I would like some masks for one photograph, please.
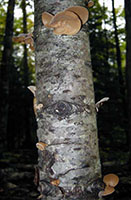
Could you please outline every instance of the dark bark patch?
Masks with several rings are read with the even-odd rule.
[[[88,67],[92,68],[91,63],[91,62],[87,60],[86,62],[85,60],[85,65]]]
[[[65,102],[61,102],[63,101],[56,103],[54,106],[54,113],[60,116],[62,116],[69,115],[72,109],[72,107],[69,103]]]
[[[104,190],[104,186],[105,187],[103,182],[101,178],[98,178],[96,179],[86,185],[88,185],[88,187],[86,187],[87,196],[89,193],[91,194],[96,198],[97,198],[100,191]]]
[[[87,168],[91,166],[88,164],[87,164],[83,166],[83,168]]]
[[[82,149],[80,148],[74,148],[75,151],[80,151]]]
[[[59,101],[54,104],[48,107],[46,110],[47,113],[55,115],[59,117],[62,117],[58,119],[65,118],[67,116],[71,115],[72,113],[72,105],[69,103],[65,101]]]
[[[43,115],[40,113],[39,115],[39,112],[37,118],[39,119],[43,119]]]
[[[101,190],[103,190],[104,186],[101,180],[102,179],[96,179],[98,180],[94,180],[90,185],[89,187],[87,182],[87,188],[86,186],[84,190],[83,191],[83,187],[79,185],[80,186],[76,185],[73,189],[74,190],[66,191],[66,192],[64,196],[65,196],[65,199],[80,200],[80,199],[83,200],[87,199],[90,200],[98,199],[98,195]]]
[[[46,166],[46,172],[51,174],[52,176],[54,174],[53,170],[51,168],[55,162],[55,157],[53,153],[52,155],[49,151],[45,150],[44,152],[43,150],[43,166]]]
[[[70,99],[75,100],[76,97],[73,97]]]
[[[57,78],[60,78],[60,73],[53,75]]]
[[[78,79],[82,76],[75,74],[74,74],[74,76],[77,80]]]
[[[72,92],[70,90],[64,90],[63,93],[65,93]]]
[[[59,120],[63,120],[61,119],[66,118],[70,116],[71,114],[85,111],[88,113],[92,113],[91,112],[90,106],[86,104],[86,105],[83,104],[81,105],[74,103],[69,102],[61,100],[62,101],[55,102],[57,103],[52,104],[49,106],[44,108],[44,109],[46,112],[55,116],[58,117]],[[81,96],[79,97],[83,98],[85,97]],[[81,123],[83,123],[82,121]]]
[[[49,131],[53,133],[55,132],[55,128],[54,130],[51,126],[51,128],[49,128]]]
[[[42,195],[43,193],[43,197],[49,197],[50,195],[55,197],[55,196],[59,195],[63,195],[61,191],[58,187],[55,186],[50,184],[51,183],[45,180],[41,180],[40,183],[39,187],[39,191],[40,191]]]

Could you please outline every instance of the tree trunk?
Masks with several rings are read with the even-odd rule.
[[[23,60],[22,64],[23,70],[23,80],[25,92],[24,98],[25,100],[25,104],[23,112],[24,112],[24,122],[25,126],[24,131],[25,136],[24,145],[26,147],[30,147],[30,146],[32,142],[30,132],[31,134],[30,125],[30,107],[27,106],[27,102],[29,97],[29,93],[27,88],[29,85],[29,74],[28,57],[28,52],[27,45],[25,44],[23,45],[24,49]],[[23,14],[23,33],[28,33],[27,26],[27,19],[26,4],[26,0],[22,0],[21,5],[22,10]],[[30,144],[29,146],[29,142],[30,140]]]
[[[126,24],[126,73],[127,89],[127,102],[128,108],[127,106],[128,114],[128,126],[129,142],[130,140],[129,144],[129,148],[130,152],[129,161],[131,167],[131,0],[125,0],[125,8]]]
[[[8,4],[8,8],[7,13],[5,30],[4,45],[4,49],[2,55],[2,59],[0,73],[0,88],[1,96],[0,101],[1,99],[0,107],[0,111],[1,115],[0,120],[0,128],[1,136],[2,134],[4,140],[6,140],[7,132],[8,111],[9,103],[8,99],[9,97],[9,89],[10,81],[12,73],[13,64],[12,49],[12,44],[13,28],[14,16],[14,12],[15,0],[9,0]],[[2,142],[3,144],[3,141]]]
[[[26,44],[22,45],[24,46],[24,51],[23,62],[24,76],[24,85],[26,89],[28,85],[29,87],[29,73],[28,66],[27,51],[27,46]],[[26,5],[26,0],[22,0],[21,5],[22,10],[23,14],[23,33],[27,33],[28,32],[27,29],[27,20]]]
[[[115,38],[116,54],[117,64],[118,70],[119,86],[120,93],[122,101],[122,109],[124,117],[123,123],[126,124],[127,122],[127,115],[126,102],[125,87],[122,71],[121,55],[121,53],[119,41],[117,26],[116,21],[116,17],[114,4],[114,0],[112,0],[112,8],[113,18],[114,30]],[[125,128],[126,138],[126,144],[128,148],[129,146],[129,139],[128,132]]]
[[[62,0],[35,0],[35,26],[34,30],[35,44],[36,73],[37,85],[37,103],[43,103],[43,108],[37,112],[38,130],[37,129],[38,141],[46,144],[44,151],[38,151],[39,155],[39,160],[38,164],[40,181],[39,179],[39,190],[42,195],[42,200],[57,200],[62,199],[93,200],[98,199],[98,195],[100,184],[99,179],[101,176],[101,170],[99,156],[96,119],[92,73],[89,41],[86,24],[80,31],[80,32],[73,36],[61,35],[63,36],[54,35],[52,31],[44,27],[41,20],[42,12],[46,11],[54,14],[71,6],[78,5],[84,6],[80,0],[60,1]]]
[[[124,100],[124,104],[125,106],[125,100],[123,99],[125,99],[124,83],[123,78],[122,71],[121,56],[121,52],[119,43],[118,32],[116,22],[116,17],[114,4],[114,0],[112,0],[112,10],[113,18],[114,30],[115,38],[116,54],[117,61],[118,71],[119,81],[120,89],[120,93],[122,96],[123,101]]]

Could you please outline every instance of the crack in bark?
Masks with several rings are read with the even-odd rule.
[[[62,145],[64,144],[67,145],[65,144],[70,145],[68,144],[72,145],[70,144],[75,145],[73,144],[78,145],[83,145],[88,143],[84,142],[86,143],[82,143],[70,142],[63,142],[61,143],[56,143],[52,144],[54,143],[47,145],[49,146]],[[74,150],[75,150],[75,149],[74,148]],[[76,150],[77,150],[77,149],[76,148]]]
[[[85,166],[78,168],[73,168],[68,170],[64,173],[59,174],[59,177],[64,176],[70,172],[71,171],[78,170],[90,167],[89,165],[85,165]]]

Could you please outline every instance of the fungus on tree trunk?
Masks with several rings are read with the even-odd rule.
[[[52,27],[49,25],[54,16],[51,14],[47,12],[43,12],[42,15],[42,21],[45,27],[50,28]]]
[[[25,33],[21,34],[17,35],[19,36],[15,36],[11,39],[15,42],[26,44],[29,44],[31,46],[29,46],[31,50],[34,50],[34,45],[33,34],[31,33]]]
[[[88,11],[85,7],[79,6],[72,6],[74,7],[70,7],[65,10],[66,11],[70,11],[76,14],[80,19],[83,25],[84,24],[87,22],[89,16],[89,12]]]
[[[52,31],[56,34],[60,34],[60,35],[64,34],[69,35],[73,35],[75,34],[80,30],[81,26],[81,22],[77,15],[72,12],[68,11],[63,11],[65,12],[61,12],[55,15],[53,19],[51,20],[50,24],[49,24],[51,28],[54,28],[54,31]]]
[[[79,31],[81,28],[81,26],[87,22],[89,16],[89,12],[88,11],[85,7],[79,6],[72,6],[74,7],[70,7],[61,12],[58,13],[54,16],[47,12],[42,13],[42,21],[45,26],[46,27],[50,28],[54,28],[53,33],[56,34],[60,35],[64,34],[69,35],[74,35],[79,32]]]
[[[105,175],[103,179],[103,182],[108,186],[114,187],[118,184],[119,180],[119,177],[117,175],[113,174],[107,174],[109,175]]]
[[[37,144],[36,142],[36,147],[41,151],[43,151],[47,145],[47,144],[42,142],[38,142]]]
[[[36,95],[36,87],[34,86],[28,86],[28,89],[32,92],[34,97],[33,100],[33,107],[35,115],[37,115],[37,110],[40,110],[43,106],[43,104],[37,104]]]
[[[113,174],[108,174],[104,176],[103,181],[105,184],[106,185],[104,191],[100,191],[99,194],[100,197],[105,196],[112,194],[115,190],[114,187],[118,184],[119,180],[119,177],[117,175]]]
[[[94,4],[94,2],[90,0],[86,0],[87,7],[89,8],[93,6]]]

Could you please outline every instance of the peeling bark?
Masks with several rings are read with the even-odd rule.
[[[83,26],[79,33],[73,36],[68,36],[64,35],[60,36],[53,34],[52,30],[44,27],[41,20],[42,12],[46,11],[55,14],[70,6],[79,5],[83,6],[83,3],[79,0],[75,1],[57,0],[35,0],[35,29],[34,33],[35,45],[36,71],[37,85],[37,103],[43,104],[43,107],[37,111],[37,116],[38,128],[37,132],[38,140],[47,144],[44,151],[38,150],[39,156],[38,163],[40,180],[39,181],[39,192],[43,195],[42,199],[52,200],[67,199],[84,199],[93,200],[98,199],[98,193],[102,188],[100,179],[101,173],[98,145],[96,119],[92,73],[89,39],[87,32],[87,25]],[[60,182],[58,186],[51,184],[53,180],[60,180],[57,182]]]

